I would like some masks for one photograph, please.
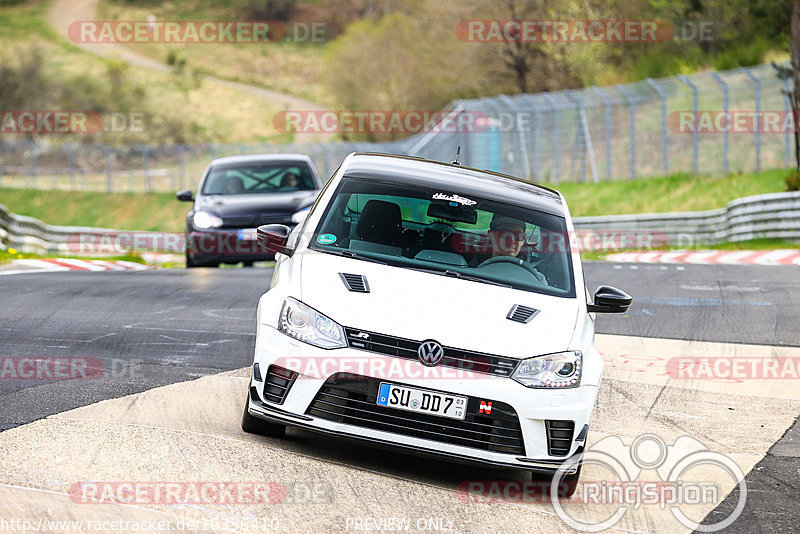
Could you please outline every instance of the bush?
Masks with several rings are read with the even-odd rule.
[[[795,191],[800,191],[800,171],[794,171],[793,173],[785,178],[786,187],[788,192]]]

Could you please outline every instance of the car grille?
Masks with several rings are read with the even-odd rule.
[[[449,347],[444,347],[444,356],[440,365],[471,371],[506,377],[511,375],[519,361],[517,359],[498,356]],[[352,348],[408,359],[418,359],[418,349],[422,342],[350,328],[345,328],[348,346]]]
[[[223,217],[223,228],[253,228],[265,224],[293,224],[291,218],[294,212],[276,212],[262,215],[255,215],[235,216]]]
[[[269,402],[276,404],[282,404],[286,397],[298,374],[297,373],[275,365],[270,365],[264,383],[264,399]]]
[[[568,420],[546,420],[546,427],[548,447],[548,453],[552,456],[565,456],[569,453],[572,443],[575,425],[574,421]]]
[[[505,403],[468,396],[467,413],[464,420],[452,419],[433,415],[390,408],[377,405],[377,393],[381,380],[347,373],[339,373],[332,376],[324,383],[306,412],[310,416],[341,423],[494,452],[514,454],[524,454],[524,446],[517,414],[511,406]],[[480,402],[491,403],[491,413],[479,413]]]

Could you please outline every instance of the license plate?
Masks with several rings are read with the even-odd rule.
[[[253,241],[257,239],[257,230],[254,228],[247,228],[245,229],[240,229],[238,232],[238,240],[243,241]]]
[[[446,417],[464,420],[467,404],[467,397],[450,395],[414,388],[385,383],[381,383],[378,392],[377,404],[381,406],[431,414]]]

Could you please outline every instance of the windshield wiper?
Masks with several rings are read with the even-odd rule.
[[[322,252],[362,260],[383,265],[387,265],[387,263],[377,259],[367,256],[359,254],[350,250],[327,250],[317,249]]]
[[[446,269],[439,269],[415,267],[409,267],[410,269],[423,272],[456,278],[458,279],[477,282],[501,287],[508,288],[513,288],[513,286],[506,284],[478,277],[463,274],[457,271]]]

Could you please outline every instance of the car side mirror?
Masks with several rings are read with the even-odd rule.
[[[594,303],[587,303],[588,312],[607,313],[624,313],[628,310],[632,302],[632,297],[622,290],[612,287],[603,285],[598,288],[594,295]]]
[[[288,256],[292,256],[294,249],[287,247],[286,244],[291,230],[287,226],[279,224],[260,225],[257,229],[257,241],[262,247],[272,252],[284,254]]]
[[[184,190],[177,192],[176,195],[177,200],[182,201],[193,201],[195,200],[191,190]]]

